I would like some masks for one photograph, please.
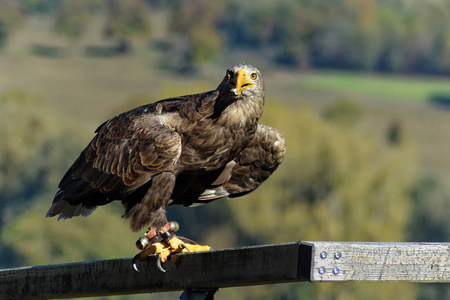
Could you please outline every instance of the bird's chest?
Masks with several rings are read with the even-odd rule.
[[[248,143],[254,134],[254,130],[242,128],[228,128],[211,124],[209,127],[204,125],[194,127],[189,131],[182,135],[182,152],[179,161],[184,171],[189,172],[208,172],[224,166],[228,162],[236,157]]]

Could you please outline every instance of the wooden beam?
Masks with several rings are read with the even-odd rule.
[[[348,281],[371,281],[450,282],[450,243],[425,243],[319,242],[308,241],[282,244],[258,246],[197,253],[177,254],[172,261],[163,264],[167,272],[163,273],[157,268],[155,255],[138,264],[141,272],[134,271],[131,258],[55,265],[28,267],[0,270],[0,299],[48,299],[159,292],[188,289],[185,296],[189,296],[189,291],[203,290],[211,294],[211,289],[224,287],[241,286],[309,280],[313,282]]]
[[[299,242],[280,244],[205,252],[181,254],[174,256],[174,261],[166,262],[163,266],[167,270],[164,274],[157,268],[155,256],[151,256],[145,261],[139,263],[139,273],[132,268],[132,258],[56,265],[29,267],[0,270],[0,299],[33,299],[70,298],[109,295],[144,293],[180,290],[187,288],[215,288],[283,282],[298,281],[298,270]]]
[[[396,282],[450,282],[450,243],[398,243],[342,242],[302,242],[300,246],[301,255],[306,262],[311,263],[309,267],[300,269],[301,275],[313,282],[333,282],[346,281],[371,282],[375,281]]]

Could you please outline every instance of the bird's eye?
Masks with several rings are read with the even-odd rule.
[[[254,80],[257,78],[257,73],[255,72],[253,72],[250,76],[251,79]]]
[[[232,71],[228,71],[227,74],[228,79],[230,79],[234,77],[234,73]]]

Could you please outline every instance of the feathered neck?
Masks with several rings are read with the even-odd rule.
[[[218,124],[228,127],[243,128],[245,129],[254,126],[262,116],[264,105],[264,90],[244,91],[246,92],[238,95],[226,90],[221,92],[220,92],[214,104],[214,118],[216,118]]]

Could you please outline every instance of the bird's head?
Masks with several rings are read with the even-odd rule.
[[[249,128],[255,125],[263,113],[264,101],[264,81],[259,70],[251,65],[244,63],[243,63],[228,68],[224,78],[217,90],[218,96],[214,104],[214,110],[213,117],[220,117],[221,121],[228,126],[239,126]]]
[[[245,63],[241,63],[233,66],[227,69],[225,77],[218,89],[222,88],[238,97],[250,95],[254,94],[255,95],[264,96],[264,83],[263,79],[259,70],[251,65]]]

